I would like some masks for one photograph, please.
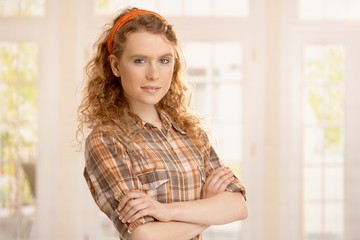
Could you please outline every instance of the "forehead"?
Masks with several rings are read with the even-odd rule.
[[[124,54],[131,54],[152,55],[160,55],[165,54],[172,53],[174,49],[174,45],[161,34],[155,34],[144,31],[136,32],[128,34],[126,43],[124,47]]]

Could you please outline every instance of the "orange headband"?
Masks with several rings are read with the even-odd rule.
[[[115,35],[119,30],[122,26],[123,26],[128,22],[133,19],[137,16],[139,15],[150,14],[155,16],[159,18],[164,21],[166,21],[163,17],[156,13],[151,11],[139,9],[135,9],[126,13],[125,15],[118,19],[118,20],[114,25],[111,30],[107,41],[107,47],[110,54],[112,53],[113,45],[113,40]]]

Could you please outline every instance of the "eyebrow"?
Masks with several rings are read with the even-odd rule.
[[[131,59],[136,58],[149,58],[148,56],[141,54],[134,54],[130,56]],[[172,53],[166,53],[161,55],[160,54],[159,58],[168,57],[174,57],[174,54]]]

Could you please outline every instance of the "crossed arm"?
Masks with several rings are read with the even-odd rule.
[[[241,193],[237,193],[225,192],[226,187],[233,180],[232,173],[223,168],[218,168],[211,173],[206,181],[202,191],[203,199],[194,201],[183,202],[179,202],[167,204],[160,203],[149,197],[144,192],[134,191],[127,194],[119,203],[118,209],[120,213],[120,220],[125,223],[130,223],[144,216],[151,216],[159,221],[144,224],[136,228],[132,235],[132,240],[142,239],[141,240],[155,239],[159,240],[163,239],[186,240],[190,239],[201,233],[208,227],[212,225],[217,225],[226,224],[237,220],[241,220],[247,218],[247,208],[244,198]]]
[[[247,210],[242,194],[225,192],[225,190],[234,179],[232,173],[221,166],[216,155],[211,146],[206,145],[201,152],[206,152],[205,156],[210,169],[215,169],[208,175],[202,188],[202,200],[164,204],[160,203],[149,197],[144,193],[128,190],[137,188],[138,180],[131,168],[130,159],[124,146],[116,138],[100,130],[94,132],[87,137],[85,154],[86,164],[84,171],[84,176],[89,186],[90,191],[95,201],[99,207],[109,218],[113,220],[120,235],[133,240],[161,239],[186,240],[190,239],[202,232],[211,225],[218,224],[223,224],[246,218]],[[124,193],[121,200],[116,197],[116,191]],[[134,222],[132,224],[120,224],[120,220],[126,223]],[[114,207],[119,204],[116,213]],[[141,225],[144,220],[148,223]],[[158,221],[151,221],[153,219]]]

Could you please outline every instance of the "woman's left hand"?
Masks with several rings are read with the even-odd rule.
[[[171,220],[168,213],[169,213],[167,206],[167,204],[164,204],[157,201],[148,196],[146,193],[138,191],[131,191],[123,197],[119,203],[118,208],[119,216],[120,220],[124,223],[129,223],[133,222],[142,217],[147,216],[151,216],[159,221],[166,222]]]
[[[207,178],[204,185],[202,189],[202,198],[208,198],[225,191],[226,187],[234,180],[234,175],[228,168],[220,167],[211,172]]]

